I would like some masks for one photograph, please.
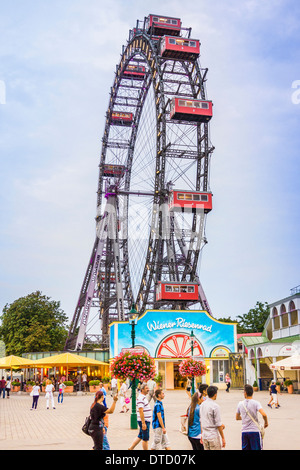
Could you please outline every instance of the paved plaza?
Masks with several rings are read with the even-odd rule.
[[[92,450],[92,439],[80,430],[88,413],[93,399],[93,394],[87,394],[80,396],[65,396],[63,404],[58,404],[55,397],[56,409],[46,409],[46,400],[44,395],[40,396],[37,411],[30,411],[32,398],[25,394],[11,394],[10,399],[0,399],[0,450]],[[300,395],[290,395],[286,393],[279,396],[280,409],[270,409],[267,405],[269,398],[269,393],[263,391],[255,393],[254,398],[260,401],[268,416],[269,422],[264,441],[264,450],[300,450]],[[172,450],[192,450],[188,438],[179,432],[180,415],[184,414],[189,403],[189,399],[185,391],[166,391],[166,397],[164,401],[167,428]],[[244,398],[241,390],[231,390],[229,394],[219,390],[217,401],[221,408],[221,416],[225,426],[226,450],[240,450],[240,438],[241,422],[235,420],[237,402]],[[109,425],[108,438],[112,450],[126,450],[137,435],[137,430],[130,430],[130,411],[126,414],[120,413],[120,403],[118,402],[114,414],[109,416]],[[112,402],[112,398],[108,396],[108,407]],[[141,450],[141,444],[138,445],[137,450]]]

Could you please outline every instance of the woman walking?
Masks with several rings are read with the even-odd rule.
[[[40,388],[39,383],[37,380],[36,382],[32,389],[32,396],[33,400],[31,410],[36,409],[39,397]]]
[[[46,395],[46,400],[47,398],[46,405],[47,409],[49,409],[49,399],[51,400],[52,408],[53,409],[55,409],[54,402],[53,392],[54,390],[54,385],[53,385],[51,380],[47,379],[46,382],[46,389],[45,387]]]
[[[62,405],[63,401],[63,394],[65,387],[66,389],[66,384],[65,386],[64,382],[60,381],[59,386],[58,405],[60,402]]]
[[[126,398],[127,386],[125,382],[121,381],[120,384],[119,396],[121,397],[121,409],[120,413],[125,413],[129,411],[129,407],[128,409],[125,399],[126,401]]]
[[[94,403],[92,405],[90,410],[91,422],[89,429],[90,434],[94,442],[93,450],[103,450],[104,423],[105,414],[111,414],[114,412],[117,400],[118,400],[118,396],[116,394],[113,398],[113,404],[109,409],[103,405],[104,395],[102,391],[97,391],[95,395]]]
[[[231,384],[231,379],[228,373],[227,373],[225,377],[225,381],[227,388],[226,387],[226,392],[230,392],[229,391]]]
[[[204,447],[201,441],[202,440],[201,436],[200,415],[200,405],[202,402],[202,394],[201,397],[197,391],[192,397],[190,406],[188,410],[188,438],[192,445],[193,450],[204,450]]]

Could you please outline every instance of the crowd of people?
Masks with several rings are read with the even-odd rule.
[[[225,428],[221,418],[221,409],[217,402],[218,390],[217,386],[209,386],[205,384],[200,384],[195,393],[190,395],[190,402],[185,416],[186,420],[186,434],[193,450],[220,450],[226,447]],[[152,379],[145,383],[139,383],[136,403],[138,428],[138,434],[127,450],[134,450],[141,442],[143,450],[149,450],[150,436],[152,432],[150,450],[171,449],[171,444],[167,433],[166,418],[163,401],[166,393],[160,388],[156,388],[156,384]],[[241,439],[242,443],[242,450],[261,450],[263,446],[264,429],[268,426],[268,418],[260,402],[253,398],[253,387],[245,384],[244,391],[244,399],[238,403],[235,418],[242,421]],[[119,396],[121,400],[121,413],[126,413],[129,409],[125,400],[131,385],[129,381],[119,383],[119,394],[118,390],[118,381],[113,377],[111,384],[111,395],[113,399],[113,405],[109,408],[104,404],[105,396],[103,391],[97,392],[91,410],[92,421],[93,425],[90,434],[94,442],[94,450],[110,449],[107,437],[108,423],[104,421],[108,419],[107,415],[114,412]],[[225,391],[229,392],[230,378],[226,381],[227,387]],[[275,393],[271,383],[270,388],[270,393]],[[263,418],[263,425],[260,424],[259,415]],[[150,405],[152,398],[154,402],[153,410]]]

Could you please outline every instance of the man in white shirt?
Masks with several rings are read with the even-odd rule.
[[[253,399],[253,387],[248,384],[244,386],[244,394],[245,400],[238,403],[236,415],[236,420],[242,420],[242,450],[262,450],[262,440],[261,433],[259,429],[259,424],[257,415],[258,411],[262,416],[264,421],[264,428],[268,427],[268,421],[267,416],[259,402]]]
[[[117,380],[114,376],[111,380],[111,396],[114,397],[117,393],[118,391]]]
[[[152,398],[153,398],[155,404],[156,400],[155,393],[156,383],[153,379],[149,379],[147,383],[148,389],[149,387],[149,392],[147,398],[149,403],[150,403]]]
[[[217,397],[217,393],[218,389],[216,386],[209,386],[207,389],[207,398],[200,406],[200,419],[202,434],[202,438],[203,442],[204,450],[221,450],[220,436],[222,441],[222,447],[225,447],[226,443],[223,431],[225,427],[222,423],[221,418],[219,405],[215,401]]]
[[[141,440],[142,442],[142,446],[143,450],[148,450],[149,434],[150,430],[150,426],[152,418],[152,410],[149,404],[147,397],[149,390],[147,383],[143,383],[140,389],[140,393],[137,399],[137,419],[139,427],[139,432],[138,436],[131,445],[128,450],[132,450],[138,445]]]

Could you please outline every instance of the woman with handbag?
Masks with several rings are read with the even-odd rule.
[[[89,427],[89,433],[94,441],[94,445],[93,450],[103,450],[104,423],[105,414],[112,414],[114,411],[118,397],[116,394],[113,398],[113,404],[109,409],[103,405],[104,395],[102,390],[96,392],[94,401],[90,409],[91,423]]]
[[[31,392],[30,395],[32,396],[33,400],[31,410],[33,410],[37,408],[37,403],[38,403],[40,388],[38,380],[33,387]]]
[[[192,397],[190,406],[188,409],[188,438],[192,446],[193,450],[204,450],[204,445],[203,447],[201,436],[200,413],[200,405],[203,401],[202,396],[197,391]]]

